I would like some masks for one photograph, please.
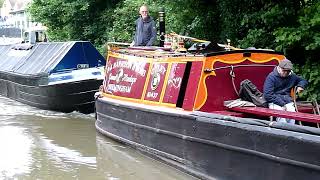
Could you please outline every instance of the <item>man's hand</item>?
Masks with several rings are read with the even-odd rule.
[[[301,87],[297,87],[297,91],[296,89],[297,93],[300,93],[305,90]]]

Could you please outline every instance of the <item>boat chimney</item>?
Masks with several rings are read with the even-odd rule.
[[[165,8],[161,7],[158,14],[159,14],[159,22],[160,38],[160,47],[164,47],[165,35],[165,14],[164,9]]]

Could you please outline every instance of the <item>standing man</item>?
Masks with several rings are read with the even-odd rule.
[[[139,12],[141,16],[137,19],[135,23],[136,25],[136,30],[133,45],[136,46],[152,46],[156,38],[156,28],[155,23],[152,17],[150,17],[148,12],[148,8],[146,5],[142,5]]]
[[[268,103],[270,109],[284,110],[287,111],[294,112],[296,111],[294,105],[292,98],[290,95],[291,89],[297,86],[297,92],[299,93],[303,91],[307,85],[307,81],[300,77],[294,74],[292,71],[293,66],[290,60],[284,58],[279,64],[267,77],[264,84],[264,97]],[[284,122],[292,124],[295,124],[295,120],[293,119],[280,118],[278,117],[276,122]]]

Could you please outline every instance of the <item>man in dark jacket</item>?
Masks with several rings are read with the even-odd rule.
[[[148,7],[145,5],[144,5],[140,7],[140,11],[139,11],[141,16],[137,19],[135,23],[136,25],[136,30],[133,44],[135,45],[133,46],[152,46],[156,38],[156,28],[155,23],[152,17],[149,16],[148,11]]]
[[[264,97],[269,104],[269,108],[273,109],[290,111],[295,113],[295,109],[292,98],[290,95],[291,89],[297,86],[297,92],[299,93],[303,91],[307,85],[307,81],[300,77],[296,75],[292,72],[293,64],[287,59],[283,59],[279,64],[267,77],[264,84]],[[291,119],[281,118],[277,118],[277,122],[286,122],[291,124],[295,124],[295,120]]]

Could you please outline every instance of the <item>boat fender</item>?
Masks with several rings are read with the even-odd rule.
[[[97,99],[102,97],[102,92],[100,90],[101,86],[100,85],[99,91],[94,94],[95,101],[97,101]],[[95,116],[94,114],[96,120],[97,118],[96,105],[95,103],[94,108],[94,112]]]
[[[100,90],[98,93],[97,91],[94,95],[95,100],[97,100],[97,99],[102,97],[102,92]]]

